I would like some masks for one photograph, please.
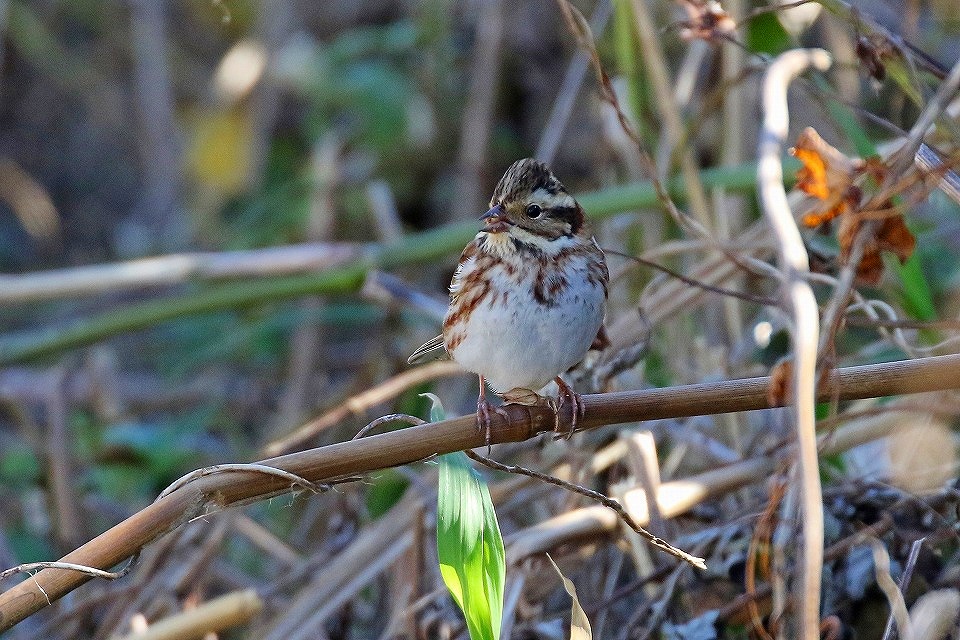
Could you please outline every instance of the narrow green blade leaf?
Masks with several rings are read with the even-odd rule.
[[[505,553],[502,539],[487,485],[473,468],[464,453],[441,455],[438,499],[437,544],[441,575],[452,596],[464,613],[471,640],[498,640],[501,626],[505,572]]]
[[[432,393],[424,393],[418,395],[428,399],[432,402],[429,417],[431,422],[438,422],[445,419],[445,411],[439,397]]]

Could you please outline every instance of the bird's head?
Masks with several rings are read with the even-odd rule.
[[[507,170],[497,185],[490,202],[490,210],[480,218],[485,224],[482,230],[491,234],[507,233],[522,240],[529,234],[550,241],[565,237],[571,237],[578,233],[583,226],[584,220],[583,210],[562,184],[543,163],[527,158],[515,162]]]

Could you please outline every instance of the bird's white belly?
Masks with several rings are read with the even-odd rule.
[[[605,298],[603,286],[591,284],[584,279],[574,281],[555,298],[555,304],[548,306],[536,302],[529,286],[513,286],[506,302],[496,296],[488,296],[473,310],[465,324],[464,338],[451,355],[462,367],[485,377],[490,386],[500,393],[517,388],[539,390],[554,378],[582,360],[597,334],[603,321]]]

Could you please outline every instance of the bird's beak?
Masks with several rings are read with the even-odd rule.
[[[510,224],[510,222],[504,218],[505,211],[502,206],[498,203],[478,219],[487,223],[480,230],[490,233],[496,233],[506,231]]]

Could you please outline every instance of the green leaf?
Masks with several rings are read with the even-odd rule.
[[[906,95],[916,106],[922,109],[924,102],[922,95],[914,83],[914,74],[902,56],[898,54],[894,54],[884,58],[884,65],[887,75]]]
[[[903,284],[903,298],[902,303],[909,314],[918,319],[927,321],[936,319],[936,312],[930,285],[920,263],[920,259],[916,251],[902,266],[897,260],[889,261]],[[914,229],[908,223],[908,228]]]
[[[371,518],[379,518],[397,503],[404,494],[410,483],[408,479],[396,470],[388,469],[378,475],[375,482],[368,489],[366,495],[367,510]]]
[[[768,54],[773,56],[781,53],[794,46],[794,41],[774,13],[760,14],[748,23],[746,38],[746,45],[751,52]]]
[[[453,598],[464,613],[471,640],[498,640],[500,633],[505,575],[505,553],[502,539],[487,485],[473,468],[464,453],[441,455],[440,462],[437,520],[437,547],[441,574]]]
[[[431,402],[430,417],[430,422],[438,422],[445,419],[445,412],[441,401],[439,397],[432,393],[423,393],[418,396],[429,399]]]

